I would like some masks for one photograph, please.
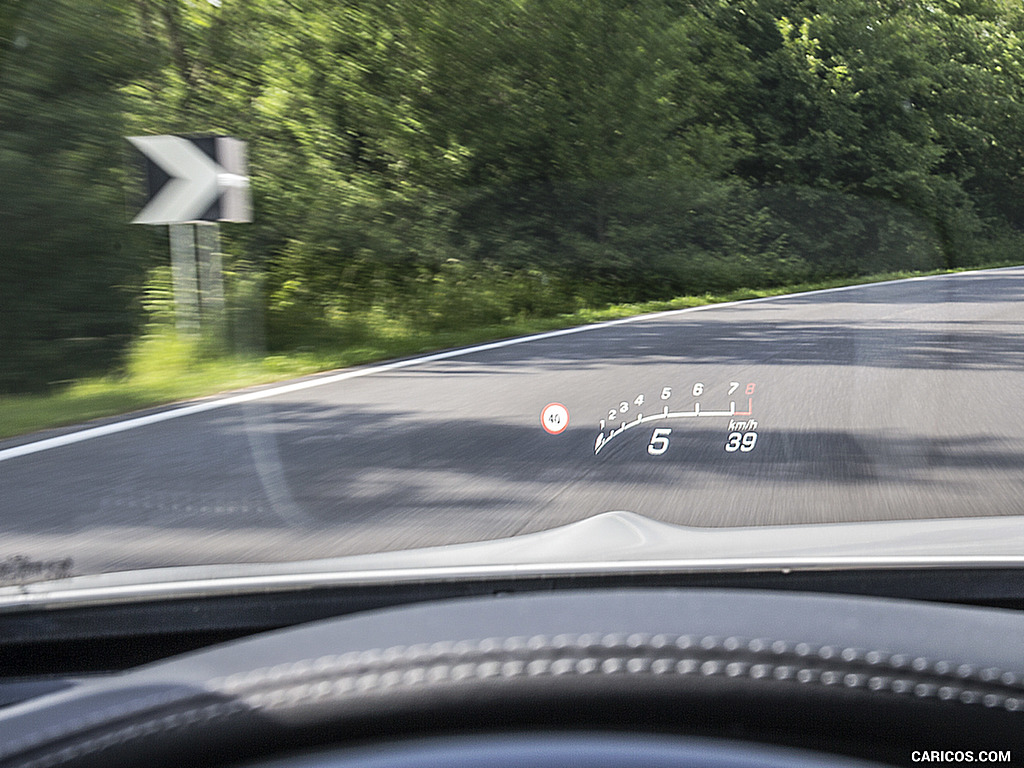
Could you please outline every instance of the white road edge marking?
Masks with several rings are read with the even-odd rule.
[[[289,384],[171,409],[153,414],[103,425],[23,444],[0,450],[0,462],[174,419],[334,383],[346,380],[535,341],[686,313],[746,305],[810,295],[816,295],[889,285],[905,282],[993,273],[1021,268],[1018,266],[987,270],[974,270],[957,273],[933,275],[854,285],[670,310],[524,336],[422,356],[300,381]]]

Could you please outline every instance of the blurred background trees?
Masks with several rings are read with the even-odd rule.
[[[123,136],[147,133],[225,133],[248,140],[257,222],[224,228],[231,285],[254,301],[266,343],[277,348],[357,342],[375,317],[430,331],[570,311],[582,306],[895,270],[978,264],[1019,257],[1024,216],[1022,198],[1024,10],[1006,0],[437,0],[10,0],[0,12],[0,393],[38,388],[91,372],[113,369],[145,320],[140,297],[161,296],[167,236],[160,228],[131,227],[129,150]]]

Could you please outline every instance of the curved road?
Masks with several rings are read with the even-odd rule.
[[[41,559],[74,556],[78,572],[150,565],[298,559],[478,540],[541,530],[619,508],[687,526],[725,526],[1024,514],[1024,267],[887,283],[659,314],[335,374],[160,412],[157,421],[126,417],[106,431],[88,426],[0,443],[2,558],[20,554]],[[555,436],[541,428],[541,410],[554,401],[565,405],[571,421]]]

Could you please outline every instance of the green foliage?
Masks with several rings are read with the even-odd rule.
[[[37,430],[126,412],[175,400],[201,396],[335,368],[369,363],[427,351],[439,345],[463,346],[508,336],[521,335],[661,311],[863,283],[914,277],[917,273],[902,271],[851,279],[836,279],[764,289],[741,289],[720,294],[676,297],[670,300],[606,306],[599,309],[582,308],[573,313],[550,318],[526,317],[496,328],[471,327],[450,331],[415,332],[396,323],[380,323],[368,330],[365,338],[358,345],[334,346],[271,355],[249,354],[210,359],[199,354],[194,341],[179,338],[168,332],[147,336],[133,351],[128,369],[120,375],[89,378],[49,394],[18,395],[0,399],[0,438]]]
[[[226,132],[249,140],[256,223],[224,228],[232,345],[289,349],[338,344],[356,348],[383,333],[445,335],[467,327],[506,325],[617,301],[642,302],[680,295],[1008,259],[1020,253],[1024,210],[1024,9],[1011,0],[491,0],[221,0],[15,0],[0,10],[0,258],[5,269],[0,284],[0,390],[24,389],[119,365],[118,351],[131,334],[160,337],[173,314],[164,271],[151,271],[165,252],[164,236],[124,226],[125,134]]]
[[[942,244],[933,222],[920,216],[909,208],[874,198],[860,198],[831,191],[799,186],[763,187],[757,194],[771,228],[777,234],[781,257],[773,262],[776,269],[770,280],[759,284],[776,284],[796,280],[820,280],[836,277],[843,278],[902,270],[927,270],[940,268],[943,264]]]
[[[144,249],[125,225],[123,187],[123,105],[115,89],[135,75],[138,65],[129,14],[114,0],[27,0],[13,25],[14,42],[5,50],[0,77],[0,260],[3,270],[0,282],[0,392],[38,387],[109,366],[132,335],[135,314],[130,296],[120,288],[135,282]]]
[[[1021,225],[1019,164],[1021,159],[1021,46],[1022,15],[1019,6],[994,2],[894,2],[851,0],[787,3],[750,1],[744,4],[750,19],[741,33],[756,51],[757,87],[743,96],[752,136],[751,151],[736,167],[745,176],[762,183],[794,185],[833,190],[904,207],[934,224],[947,265],[959,263],[990,227],[982,221],[1000,208],[999,218]]]

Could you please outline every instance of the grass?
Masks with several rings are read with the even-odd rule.
[[[346,348],[309,350],[265,355],[202,356],[197,343],[164,333],[143,337],[135,346],[122,374],[82,380],[48,394],[11,396],[0,399],[0,439],[233,390],[321,372],[452,347],[667,310],[928,275],[943,274],[978,269],[970,268],[924,272],[897,272],[850,279],[839,279],[766,289],[741,289],[727,293],[680,297],[669,300],[616,305],[545,318],[524,318],[498,325],[434,333],[416,332],[394,322],[381,323],[371,331],[368,341]],[[985,267],[1013,266],[1009,263]]]

